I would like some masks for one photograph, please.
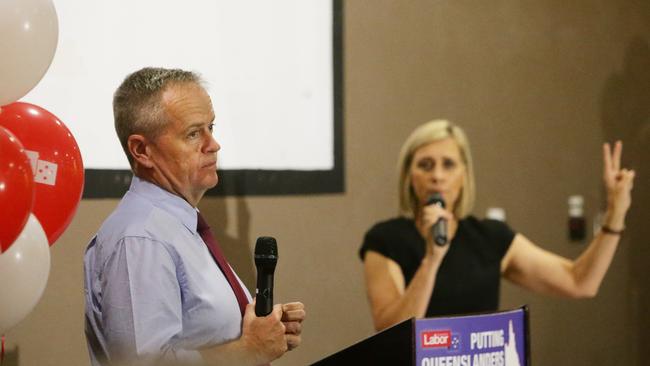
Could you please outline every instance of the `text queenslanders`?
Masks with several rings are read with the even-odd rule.
[[[505,357],[503,348],[505,344],[504,330],[493,330],[495,331],[474,332],[470,334],[470,348],[473,352],[466,354],[431,357],[426,357],[422,359],[421,366],[505,366]],[[502,348],[499,350],[493,350],[496,348]]]

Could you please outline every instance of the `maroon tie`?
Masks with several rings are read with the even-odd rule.
[[[215,261],[227,279],[237,299],[242,316],[243,317],[248,300],[240,284],[224,256],[218,243],[212,233],[209,226],[201,214],[198,213],[197,231],[207,246]]]

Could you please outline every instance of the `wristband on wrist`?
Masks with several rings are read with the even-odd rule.
[[[619,236],[623,234],[624,230],[625,229],[617,230],[611,229],[609,226],[605,225],[604,224],[601,228],[601,231],[606,234],[614,235],[618,235]]]

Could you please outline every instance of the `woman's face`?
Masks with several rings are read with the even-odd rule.
[[[410,168],[411,185],[418,201],[419,207],[424,206],[430,196],[436,192],[441,194],[446,204],[448,210],[453,211],[463,187],[464,178],[466,173],[465,166],[462,160],[460,150],[456,142],[451,138],[445,138],[445,139],[429,143],[417,149],[414,153]]]

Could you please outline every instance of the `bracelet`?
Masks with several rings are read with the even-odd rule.
[[[607,226],[608,225],[604,225],[601,227],[601,231],[606,234],[617,235],[619,236],[623,234],[624,230],[625,229],[618,230],[614,230]]]

